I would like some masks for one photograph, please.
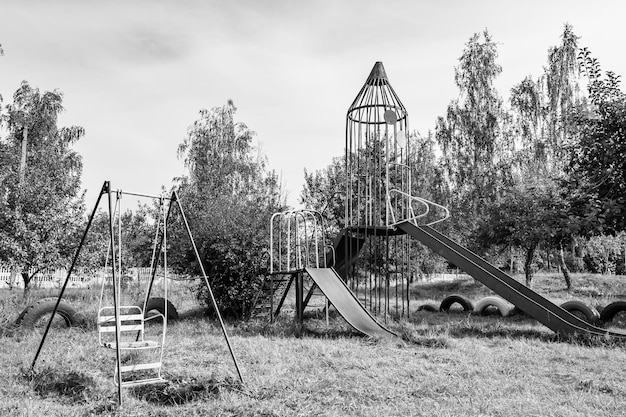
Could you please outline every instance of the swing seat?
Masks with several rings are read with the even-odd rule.
[[[152,349],[157,348],[161,348],[163,344],[163,340],[148,340],[144,338],[145,328],[145,323],[149,320],[159,317],[164,321],[164,316],[159,313],[144,319],[144,314],[142,308],[138,306],[120,306],[120,337],[119,346],[121,350]],[[111,349],[117,349],[117,344],[115,337],[116,328],[115,323],[115,307],[104,307],[99,310],[98,317],[99,343],[103,347]]]

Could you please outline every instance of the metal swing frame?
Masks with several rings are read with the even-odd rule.
[[[30,367],[33,371],[40,355],[52,323],[79,257],[81,250],[84,245],[103,195],[108,195],[109,223],[109,241],[111,252],[115,252],[114,225],[114,219],[113,192],[120,192],[112,190],[110,181],[105,181],[99,194],[71,263],[67,271],[66,278],[62,286],[54,308],[43,334],[39,345]],[[238,376],[243,385],[244,381],[238,364],[220,312],[202,262],[177,192],[174,190],[169,198],[154,196],[143,194],[125,192],[125,194],[141,197],[168,199],[170,203],[167,212],[164,216],[164,230],[172,210],[173,202],[177,205],[188,236],[205,282],[207,286],[212,304],[218,317],[223,335]],[[113,317],[115,325],[116,375],[118,398],[118,404],[122,406],[122,391],[121,362],[120,336],[122,318],[120,312],[118,285],[119,276],[114,265],[112,269],[112,277],[114,305]],[[144,310],[151,293],[157,270],[155,266],[151,272],[151,276],[144,303]],[[161,249],[167,245],[165,231],[153,249],[153,261],[155,253],[160,253]]]
[[[163,285],[163,295],[165,302],[165,312],[145,317],[148,297],[144,299],[143,307],[134,305],[122,305],[122,217],[122,201],[123,191],[117,190],[113,219],[117,219],[117,243],[117,264],[115,260],[115,247],[109,243],[105,262],[104,273],[108,270],[109,255],[111,255],[112,269],[118,269],[116,274],[119,278],[113,288],[117,293],[116,301],[113,306],[103,306],[105,290],[107,283],[106,277],[103,275],[97,318],[98,333],[100,346],[111,349],[119,349],[125,351],[139,351],[158,350],[158,361],[127,364],[116,362],[114,377],[114,383],[125,387],[167,382],[161,374],[167,329],[167,310],[168,290],[167,267],[167,226],[163,196],[159,198],[159,214],[157,218],[150,268],[151,272],[150,289],[155,275],[151,273],[156,270],[162,253],[164,270]],[[160,317],[162,321],[162,331],[159,340],[145,338],[146,322]],[[124,373],[132,374],[139,371],[150,371],[157,373],[151,377],[138,378],[130,380],[121,379]],[[164,244],[161,251],[156,251],[159,235],[163,238]],[[161,218],[163,222],[163,229],[161,234]]]

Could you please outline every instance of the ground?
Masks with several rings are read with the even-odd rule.
[[[410,318],[387,324],[404,338],[398,341],[372,340],[352,331],[339,316],[332,315],[329,328],[323,318],[308,318],[301,329],[287,313],[271,326],[261,322],[227,322],[227,327],[245,382],[240,384],[217,322],[203,315],[194,303],[192,295],[180,290],[173,300],[184,318],[169,324],[163,370],[170,383],[166,385],[124,390],[125,405],[119,411],[116,406],[116,391],[113,382],[114,354],[98,346],[93,320],[88,318],[85,327],[52,329],[33,374],[28,369],[41,338],[41,330],[3,335],[0,350],[4,371],[0,377],[0,416],[61,416],[108,415],[131,416],[381,416],[523,415],[528,416],[621,415],[626,403],[625,343],[593,339],[561,340],[543,326],[527,318],[480,317],[461,312],[445,313],[415,312]],[[594,305],[604,305],[626,293],[626,277],[575,276],[576,291],[566,292],[559,276],[538,276],[536,290],[557,302],[578,298]],[[413,286],[414,306],[427,301],[440,301],[445,294],[460,293],[475,301],[490,292],[470,278],[451,282],[417,283]],[[0,323],[7,323],[19,313],[19,294],[4,293],[0,310]],[[99,293],[72,293],[68,302],[93,314]]]

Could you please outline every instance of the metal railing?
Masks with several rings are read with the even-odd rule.
[[[292,210],[276,213],[271,217],[270,224],[270,273],[286,273],[301,270],[307,267],[327,267],[327,261],[326,252],[329,246],[326,242],[325,229],[325,222],[320,212],[314,210],[305,209],[301,210]]]
[[[445,213],[443,217],[434,221],[430,222],[425,225],[430,226],[443,221],[444,221],[450,217],[450,212],[446,207],[423,198],[411,195],[403,191],[396,189],[390,189],[387,194],[387,203],[391,217],[392,222],[386,226],[393,227],[403,222],[408,221],[416,225],[418,219],[424,217],[430,213],[430,208],[432,206],[442,209]],[[395,193],[407,198],[409,202],[408,203],[407,211],[409,214],[409,218],[397,219],[391,203],[391,193]],[[416,215],[411,204],[412,200],[419,203],[424,207],[424,212],[420,213]]]

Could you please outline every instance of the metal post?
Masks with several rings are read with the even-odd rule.
[[[176,201],[188,235],[198,262],[210,296],[211,301],[218,317],[222,331],[239,378],[243,385],[244,381],[235,356],[220,312],[207,276],[200,256],[195,243],[186,217],[176,191],[174,189],[172,196],[171,201]]]
[[[109,210],[109,227],[112,263],[112,279],[113,289],[114,309],[116,332],[115,330],[116,350],[116,368],[118,383],[118,401],[120,406],[122,406],[122,377],[121,373],[120,328],[121,327],[119,298],[117,282],[119,278],[116,274],[115,251],[114,226],[114,221],[113,217],[114,211],[111,193],[110,182],[105,182],[107,190]],[[119,214],[121,218],[121,209]]]
[[[148,287],[146,294],[144,305],[144,311],[148,300],[150,296],[153,285],[158,267],[158,259],[160,256],[163,246],[163,240],[164,238],[162,233],[161,235],[158,246],[156,250],[157,256],[156,262],[151,266],[151,275]],[[170,213],[171,213],[172,203],[173,200],[169,199],[170,201],[167,212],[164,219],[164,229],[166,223],[169,219]],[[159,227],[157,222],[157,228]],[[158,233],[158,229],[157,229],[157,233]]]
[[[304,276],[303,272],[300,271],[296,273],[296,304],[297,318],[299,325],[303,325],[304,301],[304,293],[303,286]]]

